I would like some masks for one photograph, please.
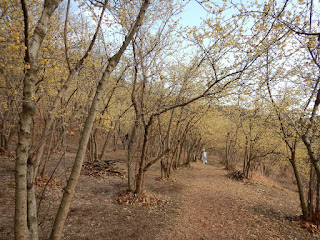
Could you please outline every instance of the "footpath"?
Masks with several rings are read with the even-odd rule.
[[[287,240],[292,239],[319,239],[300,227],[298,222],[291,222],[289,216],[299,216],[299,205],[297,193],[292,192],[271,186],[256,183],[231,180],[225,176],[226,172],[221,165],[204,165],[200,163],[193,163],[191,169],[186,171],[178,171],[174,178],[185,186],[181,194],[179,214],[174,223],[168,228],[159,233],[156,239],[195,239],[199,240],[218,239],[232,239],[239,240],[260,239],[262,240],[281,239]]]

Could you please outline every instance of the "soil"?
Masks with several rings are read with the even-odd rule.
[[[76,193],[65,227],[63,239],[155,239],[159,240],[170,239],[195,239],[199,240],[212,239],[269,239],[320,239],[319,235],[315,235],[301,227],[300,221],[294,219],[300,214],[298,197],[297,193],[270,182],[261,177],[257,180],[251,181],[238,181],[226,178],[227,173],[214,157],[208,159],[209,164],[191,163],[191,167],[177,169],[170,180],[159,180],[160,171],[158,164],[150,168],[146,175],[145,184],[145,198],[142,202],[133,204],[124,201],[120,204],[117,198],[119,192],[124,192],[126,188],[126,177],[122,174],[90,174],[83,172],[80,178]],[[74,158],[74,153],[68,153],[66,159],[61,162],[53,177],[52,184],[47,186],[41,202],[39,218],[41,239],[48,239],[54,218],[71,165]],[[1,156],[0,179],[0,239],[13,239],[14,193],[14,160],[9,157]],[[106,152],[107,160],[113,163],[113,168],[117,173],[125,172],[126,151],[122,150]],[[44,184],[40,184],[36,191],[39,199],[42,195]],[[51,163],[51,170],[53,170],[60,157]],[[149,199],[157,199],[156,204],[148,204]]]

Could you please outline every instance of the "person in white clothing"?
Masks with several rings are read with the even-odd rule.
[[[207,152],[205,150],[204,148],[201,156],[201,159],[203,164],[207,164]]]

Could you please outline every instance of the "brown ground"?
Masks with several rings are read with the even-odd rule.
[[[163,205],[145,208],[144,204],[134,205],[117,204],[114,195],[120,190],[124,190],[126,186],[126,178],[119,176],[106,176],[97,178],[93,176],[82,175],[77,190],[66,225],[63,239],[166,239],[246,239],[320,239],[300,227],[299,222],[290,221],[288,216],[299,216],[298,198],[297,193],[274,186],[269,183],[253,182],[240,182],[228,179],[225,170],[213,159],[209,159],[210,164],[193,163],[190,168],[181,168],[174,173],[173,180],[155,180],[159,175],[159,170],[157,166],[152,167],[146,177],[146,185],[147,195],[163,200]],[[13,239],[14,184],[13,179],[14,160],[2,157],[0,171],[0,239]],[[41,228],[41,239],[47,239],[62,192],[61,188],[65,185],[64,175],[69,173],[65,169],[71,165],[67,162],[61,163],[58,172],[63,174],[55,176],[57,186],[48,187],[41,205],[39,220]],[[116,160],[116,167],[120,170],[125,170],[125,151],[107,152],[108,159]],[[38,196],[42,194],[43,188],[38,188]],[[68,158],[72,159],[75,154],[69,154]],[[58,186],[61,181],[62,186]]]

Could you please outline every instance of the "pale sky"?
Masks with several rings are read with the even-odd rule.
[[[201,17],[204,18],[206,17],[207,13],[199,4],[194,1],[191,1],[185,8],[183,13],[181,15],[182,20],[181,20],[180,24],[183,26],[187,26],[189,25],[190,27],[195,26],[199,26],[201,22]]]

